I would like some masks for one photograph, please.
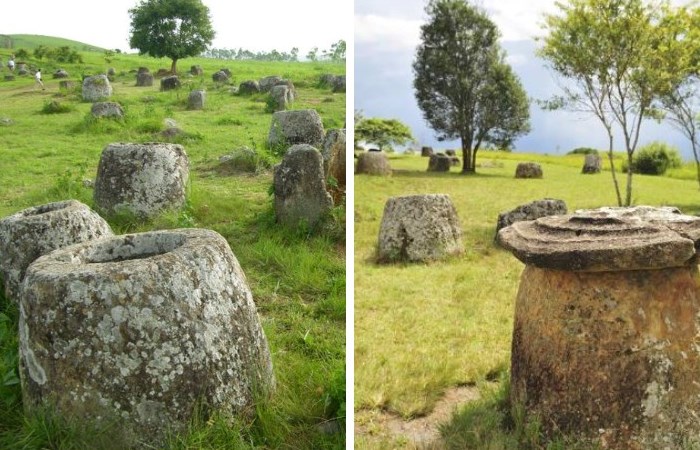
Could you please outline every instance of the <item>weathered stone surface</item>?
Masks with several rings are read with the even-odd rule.
[[[211,230],[187,229],[152,232],[107,238],[69,247],[39,259],[28,270],[20,308],[20,351],[24,406],[32,410],[50,402],[62,415],[75,419],[113,424],[114,439],[126,448],[161,447],[168,431],[179,432],[187,428],[200,406],[205,414],[217,411],[227,417],[246,412],[252,407],[255,395],[272,391],[274,383],[270,354],[244,273],[224,238]]]
[[[132,213],[141,218],[152,217],[166,210],[179,208],[184,204],[189,171],[189,161],[182,145],[155,143],[138,144],[126,143],[114,143],[107,146],[103,151],[99,163],[94,193],[94,199],[97,209],[107,215],[112,215],[121,211]]]
[[[534,221],[518,222],[499,231],[498,241],[524,263],[539,267],[563,270],[588,271],[642,270],[685,266],[695,255],[695,244],[700,241],[700,218],[679,214],[663,208],[639,207],[635,208],[603,208],[596,210],[580,210],[571,215],[543,217]],[[672,215],[674,220],[670,222],[662,217]]]
[[[276,111],[283,111],[287,109],[289,105],[293,100],[293,96],[289,88],[285,85],[277,85],[272,87],[270,91],[270,95],[275,103]]]
[[[206,92],[203,90],[193,90],[188,96],[188,109],[193,110],[200,110],[204,108],[206,97]]]
[[[268,139],[268,143],[272,147],[283,145],[289,146],[297,144],[307,144],[317,148],[321,148],[325,134],[321,118],[316,110],[310,109],[305,110],[281,111],[273,113]]]
[[[461,237],[462,233],[456,211],[449,196],[444,194],[430,194],[426,195],[415,195],[389,198],[385,206],[379,233],[378,258],[381,262],[400,261],[425,261],[442,259],[450,255],[460,254],[464,250]]]
[[[337,75],[329,74],[322,74],[319,78],[319,85],[323,87],[332,87],[334,83],[336,76]]]
[[[14,124],[14,122],[11,118],[5,117],[0,117],[0,126],[10,126]]]
[[[359,154],[356,167],[356,173],[362,174],[386,176],[391,175],[392,171],[385,153],[379,152],[364,152]]]
[[[582,170],[582,174],[593,174],[601,172],[602,161],[601,156],[597,154],[586,154],[585,157],[584,164]]]
[[[696,344],[700,330],[700,275],[698,271],[696,249],[700,240],[700,218],[681,214],[677,208],[640,206],[629,208],[604,208],[576,211],[573,215],[548,217],[529,222],[519,222],[500,231],[499,238],[516,256],[527,264],[522,276],[516,304],[511,367],[511,403],[525,411],[526,421],[546,417],[541,423],[544,434],[563,432],[577,436],[581,442],[612,449],[659,450],[671,448],[691,448],[699,444],[700,384],[696,381],[700,368],[700,347]]]
[[[302,221],[313,227],[333,206],[333,201],[326,188],[323,166],[323,159],[320,152],[312,146],[303,144],[293,146],[286,152],[280,165],[275,167],[274,176],[274,206],[278,222],[291,226],[296,226]]]
[[[154,76],[147,71],[143,72],[139,71],[136,76],[136,87],[146,87],[153,86],[154,80]]]
[[[334,78],[332,86],[332,91],[335,93],[342,93],[346,92],[346,77],[345,75],[341,75]]]
[[[424,146],[421,149],[421,156],[424,157],[429,157],[434,154],[432,147]]]
[[[519,163],[516,168],[515,178],[521,178],[525,179],[534,178],[542,178],[543,176],[542,168],[539,164],[530,162],[524,163]]]
[[[283,81],[284,81],[282,77],[278,76],[269,76],[262,78],[258,81],[261,92],[269,92],[272,88],[274,86],[278,84]]]
[[[447,156],[454,157],[456,156],[456,151],[453,149],[448,149],[444,152]]]
[[[84,100],[92,102],[104,100],[112,96],[113,89],[106,75],[103,74],[87,77],[83,80],[82,89],[82,96]]]
[[[87,206],[75,200],[69,200],[47,204],[26,209],[0,220],[0,270],[4,281],[6,298],[18,303],[21,284],[28,266],[37,258],[54,250],[77,243],[112,235],[112,231],[107,222]]]
[[[453,156],[449,158],[450,160],[450,164],[452,167],[456,167],[460,166],[461,162],[461,161],[458,157],[454,156]]]
[[[567,208],[566,204],[563,200],[553,199],[542,199],[521,205],[510,211],[500,213],[498,217],[496,231],[497,232],[503,228],[511,225],[516,222],[534,220],[545,216],[562,215],[567,214]]]
[[[335,181],[335,185],[329,185],[328,188],[336,205],[341,203],[346,190],[346,131],[343,129],[333,129],[328,131],[324,140],[323,148],[322,152],[325,178],[332,177]]]
[[[181,83],[178,76],[175,75],[166,76],[160,79],[160,90],[165,91],[177,89],[181,87]]]
[[[59,82],[59,89],[62,90],[71,90],[75,88],[77,84],[73,81],[65,80],[63,80]]]
[[[452,165],[450,157],[441,153],[431,155],[429,159],[429,163],[427,171],[436,172],[449,172]]]
[[[253,80],[248,80],[241,83],[239,87],[238,93],[242,95],[247,95],[255,93],[260,92],[260,88],[258,82]]]
[[[219,83],[224,83],[229,81],[230,75],[228,75],[224,70],[220,70],[216,72],[212,75],[212,77],[213,81]]]
[[[58,69],[58,70],[54,72],[52,76],[53,76],[54,79],[61,79],[68,78],[69,76],[68,72],[63,69]]]
[[[124,117],[124,112],[122,107],[119,103],[113,102],[94,102],[91,108],[91,113],[93,117],[97,117],[114,118],[120,119]]]
[[[195,76],[199,76],[203,75],[203,70],[201,66],[199,65],[192,65],[190,69],[190,74]]]
[[[113,67],[109,67],[107,71],[107,76],[111,79],[116,76],[117,73],[115,68]]]
[[[697,445],[700,432],[700,386],[697,382],[700,365],[696,335],[700,332],[700,301],[697,287],[700,283],[696,263],[676,268],[655,270],[603,272],[596,273],[543,269],[528,265],[523,273],[516,303],[511,370],[511,403],[524,407],[527,422],[539,415],[544,434],[562,432],[578,436],[578,440],[611,449],[654,450],[692,448],[691,443]]]
[[[171,71],[169,69],[161,68],[159,69],[158,69],[155,76],[158,78],[161,78],[169,76],[173,76],[176,74],[171,73]]]

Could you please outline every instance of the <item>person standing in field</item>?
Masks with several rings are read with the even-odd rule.
[[[15,67],[15,63],[14,58],[15,58],[14,54],[12,54],[9,59],[7,65],[10,71],[13,72]]]
[[[35,73],[35,80],[36,80],[35,84],[35,88],[39,85],[41,86],[42,90],[45,90],[45,87],[42,81],[41,76],[42,78],[41,72],[41,68],[39,68]]]

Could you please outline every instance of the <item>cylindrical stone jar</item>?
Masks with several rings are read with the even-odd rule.
[[[184,430],[196,413],[217,411],[228,417],[248,410],[256,399],[270,392],[274,384],[269,350],[244,273],[224,238],[211,230],[183,229],[118,236],[71,246],[38,259],[28,270],[20,304],[20,348],[22,389],[25,406],[31,410],[45,404],[53,405],[59,413],[81,420],[116,422],[115,438],[131,447],[160,444],[166,433]]]
[[[455,208],[449,196],[445,194],[426,194],[395,197],[389,199],[385,206],[379,233],[378,244],[378,259],[383,262],[400,261],[407,261],[411,262],[437,260],[442,259],[450,255],[461,254],[464,250],[461,237],[462,232]]]
[[[550,435],[561,431],[603,448],[648,450],[678,448],[700,443],[700,312],[699,277],[695,247],[700,240],[700,218],[682,215],[672,208],[604,208],[516,223],[498,232],[500,242],[526,264],[517,295],[511,359],[511,403],[524,409],[528,421],[539,420],[543,431]]]
[[[177,144],[157,143],[136,144],[132,143],[112,143],[103,150],[99,163],[94,192],[95,207],[105,215],[113,215],[122,212],[130,213],[142,219],[151,218],[167,210],[180,208],[184,205],[186,198],[186,190],[189,174],[189,162],[183,146]]]
[[[113,235],[111,228],[106,221],[86,205],[76,200],[69,200],[28,208],[0,220],[0,267],[5,287],[5,296],[15,302],[19,302],[19,292],[26,269],[37,258],[54,250],[74,244]]]

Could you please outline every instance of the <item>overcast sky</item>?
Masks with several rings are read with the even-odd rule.
[[[413,80],[412,65],[416,48],[420,42],[420,27],[426,20],[427,16],[424,11],[426,0],[391,1],[387,0],[355,0],[355,108],[363,110],[365,117],[382,117],[399,119],[411,127],[420,145],[431,145],[441,148],[457,148],[460,142],[437,143],[433,132],[424,121],[415,100],[412,84]],[[533,38],[545,34],[541,27],[543,14],[557,12],[554,0],[484,0],[477,2],[486,10],[501,32],[501,44],[508,54],[508,61],[520,78],[530,98],[546,99],[560,93],[555,77],[534,54],[537,45]],[[585,146],[608,149],[604,129],[595,121],[586,116],[560,111],[546,113],[533,104],[530,109],[532,132],[515,143],[516,150],[555,154],[564,153],[574,148]],[[678,147],[686,158],[691,158],[690,149],[684,138],[670,127],[646,121],[642,129],[641,144],[656,140],[662,140]],[[681,0],[675,0],[674,4],[688,3]],[[622,141],[618,141],[617,148],[622,148]]]
[[[330,2],[326,0],[268,0],[260,3],[253,1],[214,0],[202,0],[209,9],[213,26],[217,34],[212,45],[217,48],[242,48],[254,51],[271,50],[288,51],[295,47],[300,48],[300,55],[304,55],[313,47],[328,49],[334,43],[341,39],[349,40],[352,35],[352,0],[343,0]],[[141,2],[137,0],[4,0],[2,4],[2,17],[0,21],[0,34],[35,34],[67,38],[104,48],[128,50],[130,19],[128,10]]]

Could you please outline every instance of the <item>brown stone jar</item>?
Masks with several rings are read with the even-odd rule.
[[[511,359],[511,400],[514,410],[524,412],[527,421],[539,420],[543,431],[549,435],[559,432],[570,434],[604,448],[641,449],[690,448],[700,442],[700,280],[696,258],[696,247],[700,241],[700,218],[682,215],[676,208],[634,207],[578,211],[572,215],[546,217],[533,221],[516,223],[500,231],[498,241],[526,265],[517,295]]]

